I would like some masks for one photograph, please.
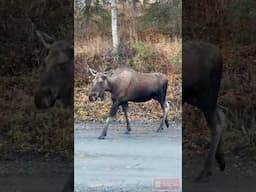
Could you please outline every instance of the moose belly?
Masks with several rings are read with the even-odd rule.
[[[128,98],[129,101],[138,102],[143,102],[147,101],[151,99],[155,96],[155,92],[152,90],[148,89],[144,90],[146,89],[142,90],[144,89],[137,89],[135,90],[134,90],[130,96]]]

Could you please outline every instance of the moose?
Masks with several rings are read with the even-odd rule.
[[[40,41],[47,50],[48,54],[44,60],[45,64],[45,70],[41,77],[39,85],[35,93],[34,100],[35,106],[39,109],[47,109],[51,107],[55,104],[56,100],[60,100],[64,107],[69,107],[73,108],[73,71],[74,59],[73,46],[66,41],[62,40],[56,40],[44,32],[36,31],[36,33]],[[74,191],[74,171],[69,177],[62,191],[63,192],[69,192]]]
[[[222,67],[223,63],[222,56],[219,49],[214,45],[204,42],[193,41],[191,42],[184,43],[182,49],[183,53],[182,60],[183,61],[182,68],[182,104],[187,103],[196,107],[200,109],[203,113],[210,128],[211,134],[211,140],[210,147],[207,158],[204,165],[203,169],[198,176],[195,181],[199,181],[203,178],[205,178],[212,175],[212,168],[215,158],[221,171],[224,171],[225,167],[225,163],[224,154],[222,148],[221,138],[225,122],[225,116],[222,110],[224,108],[217,104],[219,89],[222,76]]]
[[[39,85],[35,93],[34,101],[37,108],[42,109],[46,109],[53,106],[55,104],[56,100],[60,100],[65,107],[72,106],[73,104],[73,92],[74,60],[73,46],[68,43],[67,41],[61,40],[56,41],[56,40],[45,33],[44,32],[36,31],[37,36],[41,42],[48,51],[48,54],[44,60],[45,64],[45,70],[41,77]]]
[[[93,85],[89,93],[89,101],[96,101],[99,97],[102,101],[105,95],[105,91],[111,92],[112,105],[107,119],[106,124],[101,134],[97,139],[104,139],[107,135],[107,131],[109,124],[111,120],[115,115],[120,105],[121,106],[125,116],[127,124],[127,129],[126,134],[129,134],[131,130],[130,124],[128,116],[128,102],[144,102],[153,99],[159,102],[163,111],[163,117],[157,132],[163,129],[164,123],[168,128],[169,126],[167,115],[169,109],[169,105],[166,99],[166,94],[168,85],[168,81],[165,75],[160,73],[141,73],[134,70],[130,67],[126,66],[122,66],[116,69],[104,72],[98,72],[90,68],[89,69],[93,76],[95,76],[93,81]]]

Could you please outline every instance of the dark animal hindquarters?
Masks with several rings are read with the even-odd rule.
[[[193,105],[197,107],[203,112],[211,131],[211,143],[209,152],[204,167],[202,171],[197,178],[197,181],[204,177],[212,174],[212,169],[214,158],[216,158],[220,169],[224,170],[225,166],[225,162],[223,153],[221,145],[221,137],[225,119],[224,114],[221,109],[217,105],[217,101],[219,90],[222,72],[222,57],[220,52],[218,48],[212,44],[201,42],[191,42],[183,45],[183,54],[182,58],[183,62],[182,69],[182,103],[187,103]]]

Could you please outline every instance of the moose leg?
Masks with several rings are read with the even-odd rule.
[[[63,192],[73,192],[74,190],[74,171],[69,177],[62,191]]]
[[[219,167],[221,171],[224,171],[225,167],[225,160],[223,151],[222,146],[222,137],[221,137],[219,142],[215,157]],[[217,107],[217,113],[218,121],[222,127],[225,127],[225,116],[222,110],[220,109],[222,108]]]
[[[163,101],[165,102],[161,102],[159,101],[160,104],[162,109],[163,109],[163,117],[159,127],[157,130],[157,132],[158,132],[163,129],[164,122],[168,128],[169,124],[169,123],[167,119],[167,115],[169,108],[169,104],[167,100]]]
[[[222,147],[222,139],[221,137],[217,148],[217,150],[215,156],[215,158],[218,164],[220,170],[223,171],[224,171],[225,167],[225,162],[224,153]]]
[[[199,175],[196,179],[196,181],[198,181],[200,180],[204,177],[211,176],[212,174],[212,169],[213,163],[220,140],[222,132],[223,127],[219,120],[218,119],[217,111],[215,110],[211,112],[207,111],[204,111],[204,114],[209,125],[211,132],[211,139],[210,150],[209,150],[207,158],[205,162],[204,167],[200,174]]]
[[[125,134],[129,134],[131,130],[130,124],[128,116],[128,103],[124,103],[123,105],[122,103],[122,108],[126,119],[127,125],[127,132],[126,130]]]
[[[167,129],[169,126],[168,117],[167,117],[169,109],[169,107],[170,109],[169,104],[167,100],[165,101],[166,103],[167,108],[165,109],[166,113],[165,111],[166,115],[165,122]]]
[[[106,121],[106,124],[101,134],[98,138],[99,139],[104,139],[105,137],[106,135],[107,137],[107,131],[109,124],[111,120],[115,115],[117,111],[119,106],[119,102],[113,102],[113,103],[110,110],[109,115]]]

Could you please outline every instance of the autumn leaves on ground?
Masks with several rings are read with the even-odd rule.
[[[120,59],[117,63],[112,59],[110,55],[112,48],[111,26],[110,24],[102,31],[97,30],[97,25],[92,21],[96,20],[100,23],[104,23],[104,18],[96,14],[90,16],[91,22],[88,22],[85,29],[78,28],[81,23],[75,16],[75,96],[75,107],[74,111],[75,117],[75,121],[84,120],[103,120],[107,117],[111,104],[110,94],[107,94],[107,98],[103,101],[89,102],[88,97],[88,93],[92,85],[92,77],[88,70],[88,66],[101,71],[112,69],[124,64],[129,65],[139,72],[159,72],[163,73],[167,76],[169,83],[167,96],[170,106],[169,119],[181,119],[181,39],[177,38],[170,39],[170,30],[162,30],[152,27],[141,28],[145,22],[145,15],[149,14],[149,5],[144,8],[138,6],[134,11],[132,6],[125,7],[121,4],[118,5],[118,29],[120,40],[122,54]],[[136,120],[141,121],[159,121],[162,115],[162,111],[159,104],[152,100],[145,103],[129,103],[129,116],[132,121]],[[125,121],[121,107],[116,117],[117,120]],[[100,11],[104,12],[107,11],[110,15],[110,7],[107,6]],[[83,34],[84,31],[88,31],[86,35]],[[76,11],[77,15],[79,15],[79,10]]]

